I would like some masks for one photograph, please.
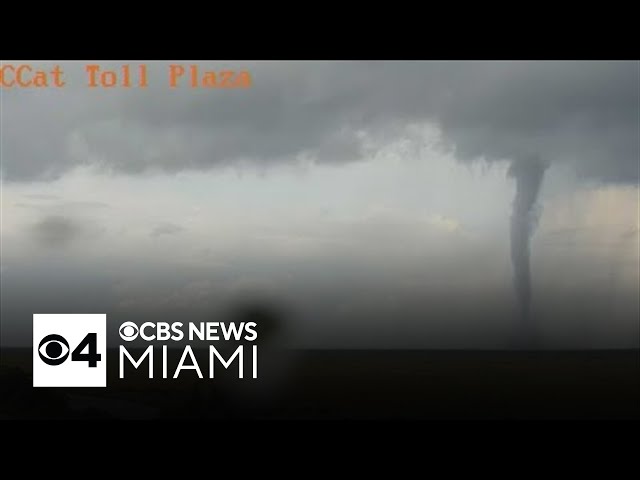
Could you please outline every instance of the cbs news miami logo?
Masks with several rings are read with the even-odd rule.
[[[33,387],[106,387],[106,314],[33,314]]]
[[[206,378],[190,344],[200,344],[200,351],[204,351],[203,343],[208,344],[208,379],[214,379],[215,364],[221,364],[226,371],[237,365],[237,379],[245,378],[245,363],[251,371],[248,378],[258,379],[258,347],[256,342],[258,335],[256,322],[175,322],[170,324],[165,322],[146,322],[139,326],[132,322],[124,322],[119,329],[121,339],[126,342],[132,342],[138,338],[148,346],[138,359],[134,358],[124,345],[119,345],[119,378],[124,379],[127,360],[134,369],[138,369],[146,361],[148,365],[148,379],[154,378],[154,351],[161,355],[163,379],[168,379],[169,359],[168,342],[176,342],[183,350],[171,379],[177,379],[183,370],[194,370],[200,380]],[[106,339],[106,314],[33,314],[33,387],[106,387],[107,360]],[[216,343],[227,343],[228,349],[223,345],[219,351]]]

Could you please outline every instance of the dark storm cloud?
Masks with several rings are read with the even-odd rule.
[[[231,68],[251,70],[254,81],[252,89],[208,91],[186,88],[171,90],[166,85],[166,65],[150,64],[153,86],[145,90],[112,90],[107,94],[79,90],[39,96],[5,95],[3,121],[3,171],[8,180],[24,180],[57,175],[77,164],[97,164],[106,169],[137,174],[153,168],[171,172],[187,169],[202,169],[244,161],[263,162],[290,161],[302,155],[318,162],[342,162],[367,158],[361,134],[364,130],[381,142],[401,133],[408,123],[431,121],[441,126],[445,140],[461,161],[478,158],[510,160],[538,156],[550,162],[570,162],[580,175],[595,180],[633,182],[638,181],[640,78],[638,62],[282,62],[235,63]]]
[[[72,219],[61,216],[48,216],[37,222],[32,228],[32,232],[35,239],[40,245],[47,247],[64,247],[72,242],[83,233],[84,229],[80,223]]]
[[[48,213],[43,210],[38,219],[27,228],[25,233],[37,246],[48,248],[65,248],[73,245],[74,247],[80,244],[89,245],[95,240],[106,233],[106,228],[93,219],[81,216],[57,213],[53,210]]]

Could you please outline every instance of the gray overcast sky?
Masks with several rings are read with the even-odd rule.
[[[247,291],[278,299],[291,313],[288,325],[295,344],[312,345],[491,347],[507,345],[517,319],[509,251],[509,221],[515,186],[507,174],[510,162],[539,157],[549,164],[536,207],[540,223],[531,243],[534,317],[548,346],[638,346],[638,189],[640,145],[640,65],[636,62],[197,62],[201,70],[220,68],[251,71],[254,86],[247,90],[168,89],[166,79],[167,64],[150,62],[149,89],[87,90],[81,63],[61,63],[70,81],[66,89],[39,91],[1,91],[2,217],[2,343],[16,343],[27,340],[33,311],[106,310],[112,323],[162,316],[201,319]]]

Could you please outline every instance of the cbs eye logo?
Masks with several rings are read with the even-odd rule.
[[[106,387],[106,314],[34,314],[33,321],[33,387]]]
[[[60,365],[67,359],[69,351],[69,345],[65,338],[59,335],[52,334],[45,337],[40,343],[38,350],[41,360],[50,365]]]
[[[135,323],[131,322],[125,322],[120,326],[119,333],[121,338],[125,341],[132,341],[136,339],[139,333],[139,327]]]
[[[69,345],[65,338],[60,335],[54,334],[50,334],[41,340],[38,351],[42,361],[51,366],[61,365],[69,357]],[[97,353],[97,333],[88,333],[73,351],[71,357],[71,361],[87,361],[89,367],[93,368],[97,367],[97,362],[101,360],[101,354]],[[82,353],[86,349],[86,353]]]

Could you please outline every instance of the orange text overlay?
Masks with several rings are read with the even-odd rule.
[[[85,81],[84,85],[89,88],[146,88],[152,83],[160,81],[170,88],[199,88],[240,89],[252,87],[252,77],[248,71],[223,69],[217,70],[204,69],[195,64],[171,64],[167,66],[163,79],[151,79],[149,70],[146,64],[134,65],[122,65],[115,68],[106,68],[97,64],[86,64],[84,67]],[[65,70],[59,65],[48,68],[38,68],[28,64],[19,64],[3,63],[0,67],[0,88],[8,89],[15,88],[19,89],[42,88],[64,88],[70,83],[65,76]]]

